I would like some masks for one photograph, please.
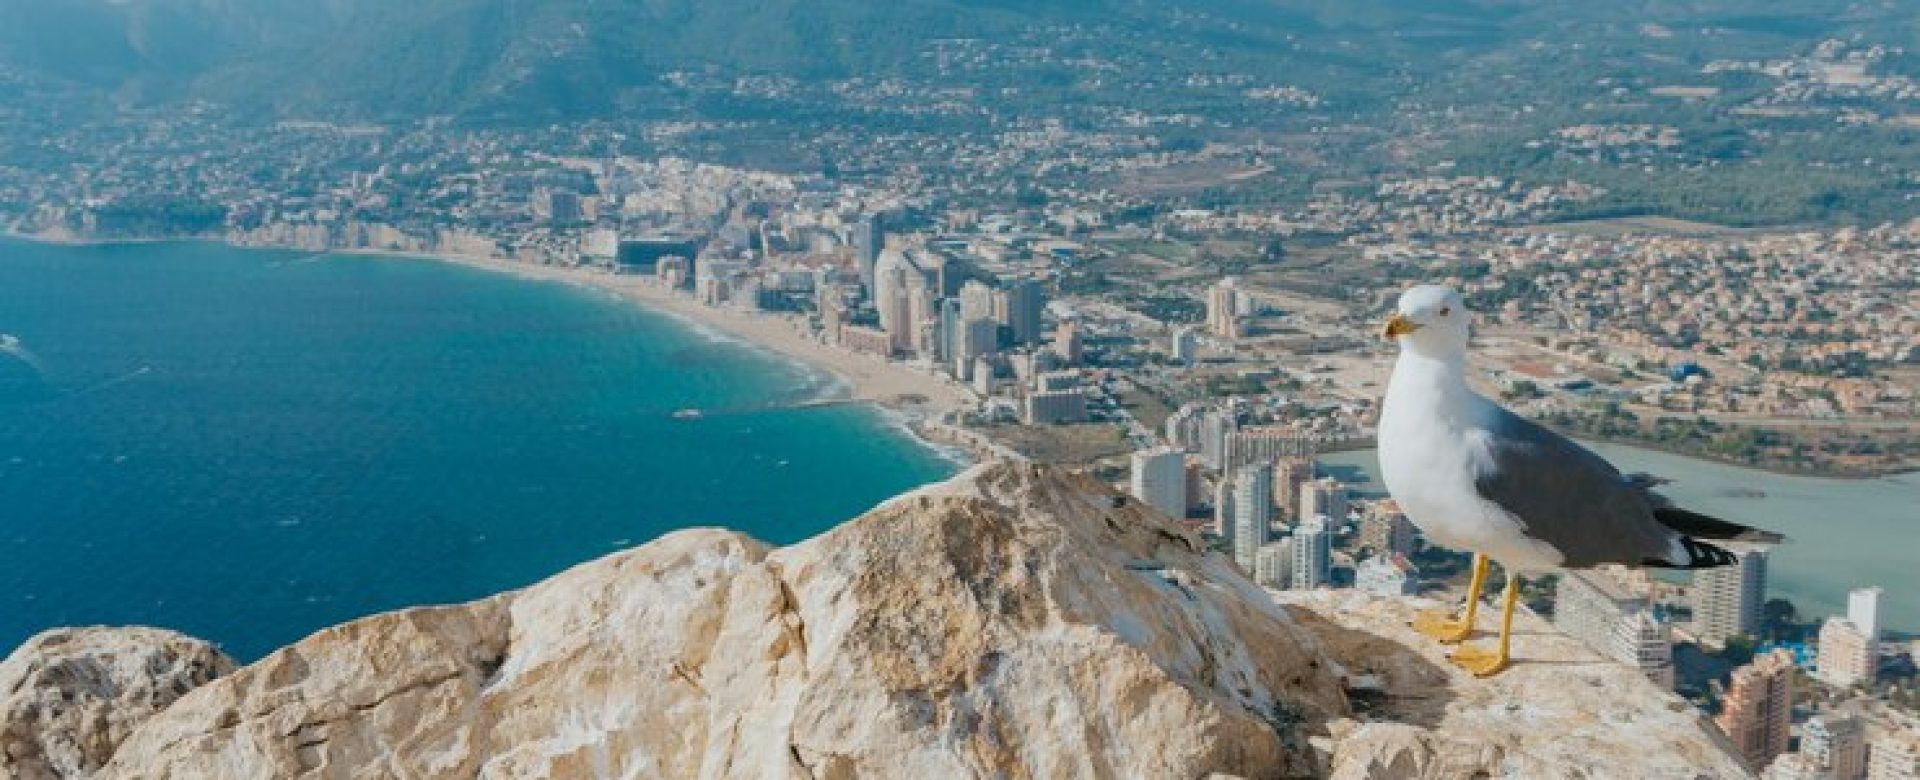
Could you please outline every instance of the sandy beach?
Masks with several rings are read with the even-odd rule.
[[[506,260],[463,256],[368,251],[334,250],[330,253],[433,260],[535,280],[562,282],[613,293],[646,307],[735,338],[827,372],[840,379],[852,400],[868,401],[920,417],[971,405],[975,400],[971,391],[950,379],[906,364],[852,351],[817,340],[798,315],[705,306],[686,293],[659,287],[651,277],[617,275],[595,270],[526,264]]]

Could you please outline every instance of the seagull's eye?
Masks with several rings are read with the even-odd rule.
[[[1443,307],[1439,309],[1438,314],[1440,316],[1445,317],[1449,315],[1451,310],[1450,307],[1443,306]]]

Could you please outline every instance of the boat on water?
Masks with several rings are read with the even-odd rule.
[[[672,413],[673,418],[681,420],[694,420],[699,419],[704,416],[703,412],[696,408],[683,408]]]

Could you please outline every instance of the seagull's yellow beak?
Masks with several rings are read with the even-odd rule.
[[[1389,318],[1382,328],[1382,338],[1391,339],[1414,332],[1423,326],[1397,313]]]

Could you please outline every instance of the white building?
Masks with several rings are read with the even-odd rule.
[[[1848,618],[1862,634],[1876,641],[1879,637],[1879,605],[1883,592],[1883,588],[1875,586],[1850,590],[1848,604]]]
[[[1274,426],[1243,428],[1226,433],[1222,468],[1228,470],[1255,464],[1270,465],[1284,459],[1311,459],[1317,449],[1312,437],[1305,433],[1287,428]]]
[[[1198,360],[1199,340],[1194,328],[1188,324],[1174,327],[1171,339],[1171,352],[1173,360],[1184,365],[1191,366]]]
[[[1839,687],[1873,683],[1877,677],[1879,649],[1878,637],[1880,587],[1857,588],[1849,593],[1848,616],[1830,618],[1823,625],[1819,634],[1819,647],[1815,674],[1826,683]]]
[[[1382,596],[1410,596],[1417,595],[1419,588],[1418,570],[1403,554],[1387,553],[1367,558],[1356,567],[1356,588]]]
[[[1285,588],[1290,584],[1291,578],[1292,540],[1287,537],[1260,547],[1256,555],[1255,578],[1256,583],[1264,587],[1273,588]]]
[[[1254,573],[1257,565],[1256,551],[1269,541],[1272,513],[1271,487],[1272,471],[1266,467],[1249,466],[1232,473],[1231,512],[1232,524],[1230,530],[1235,558],[1245,572]]]
[[[1858,716],[1844,712],[1830,712],[1812,717],[1802,726],[1802,736],[1798,753],[1805,756],[1812,768],[1819,772],[1821,776],[1833,780],[1858,780],[1866,775],[1868,748],[1864,724]]]
[[[1867,780],[1920,780],[1920,733],[1906,731],[1890,733],[1872,741],[1869,752]]]
[[[1293,559],[1291,585],[1294,589],[1311,589],[1327,586],[1331,580],[1331,544],[1332,530],[1325,516],[1309,516],[1296,526],[1293,535]]]
[[[1877,676],[1878,660],[1877,642],[1860,632],[1849,618],[1832,617],[1824,622],[1819,632],[1815,676],[1830,685],[1843,688],[1872,683]]]
[[[1693,632],[1704,644],[1722,646],[1730,637],[1755,634],[1760,626],[1766,591],[1768,550],[1758,547],[1737,547],[1729,544],[1728,549],[1738,560],[1738,564],[1695,571],[1693,579]]]
[[[1670,625],[1656,617],[1647,598],[1631,592],[1623,583],[1604,573],[1585,570],[1570,570],[1562,574],[1556,589],[1553,622],[1562,632],[1580,640],[1602,656],[1639,669],[1652,681],[1669,691],[1675,685]]]
[[[1164,514],[1176,519],[1185,517],[1188,498],[1186,494],[1187,480],[1184,451],[1171,447],[1158,447],[1134,452],[1131,459],[1131,493],[1138,499]]]
[[[1165,422],[1163,435],[1169,445],[1180,448],[1187,452],[1197,454],[1201,452],[1202,427],[1206,406],[1195,403],[1186,403],[1169,415]]]

